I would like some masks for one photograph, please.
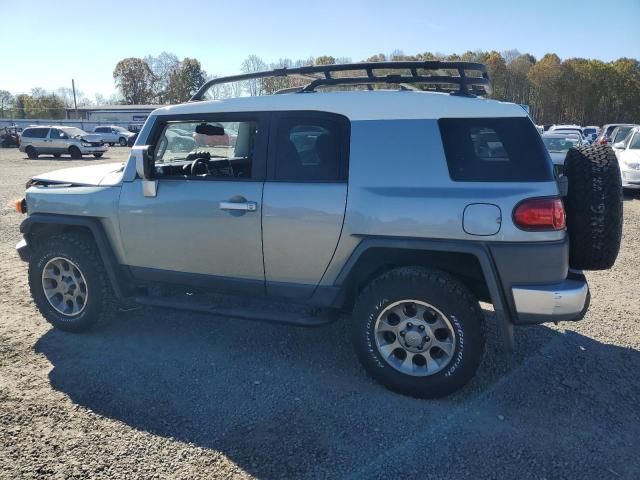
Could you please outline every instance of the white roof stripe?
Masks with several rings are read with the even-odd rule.
[[[223,100],[196,102],[164,107],[154,111],[152,115],[228,112],[297,110],[314,110],[341,114],[354,121],[363,120],[404,119],[434,119],[450,117],[524,117],[528,114],[517,104],[485,99],[452,95],[445,93],[405,91],[391,91],[379,90],[373,91],[324,92],[312,93],[297,93],[236,98]]]

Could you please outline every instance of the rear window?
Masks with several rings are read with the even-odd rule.
[[[25,129],[23,133],[23,137],[41,138],[45,138],[49,132],[49,128],[28,128],[30,129]]]
[[[553,180],[552,165],[540,136],[530,120],[525,117],[505,117],[501,118],[445,118],[438,120],[449,171],[452,180],[457,181],[488,182],[514,182],[549,181]]]

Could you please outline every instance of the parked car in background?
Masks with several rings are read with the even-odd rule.
[[[615,128],[612,132],[610,138],[610,143],[613,149],[616,150],[616,145],[618,145],[622,142],[624,142],[627,137],[630,133],[633,128],[639,125],[622,125]]]
[[[596,139],[600,131],[600,127],[596,126],[587,126],[582,129],[584,135],[589,143],[593,143]]]
[[[555,172],[558,174],[562,174],[564,170],[564,165],[567,153],[570,148],[577,148],[583,145],[583,141],[580,135],[573,133],[566,134],[553,132],[555,133],[546,133],[542,135],[543,142],[553,162]]]
[[[613,145],[615,154],[619,162],[622,178],[622,187],[630,189],[640,189],[640,127],[637,126],[631,129],[624,141],[619,142]]]
[[[633,124],[625,124],[617,123],[615,124],[605,124],[601,129],[598,136],[595,141],[595,143],[605,145],[611,143],[611,135],[613,131],[618,127],[623,126],[633,126]]]
[[[26,153],[29,159],[36,159],[39,155],[46,154],[51,154],[57,158],[64,154],[68,154],[75,159],[80,159],[84,155],[92,155],[96,158],[100,158],[107,149],[107,147],[97,135],[89,134],[75,127],[59,126],[38,126],[24,129],[20,142],[19,150]]]
[[[144,124],[142,123],[131,123],[133,124],[129,124],[127,128],[128,128],[129,132],[135,133],[139,133],[142,128]]]
[[[135,135],[135,134],[120,126],[99,126],[94,128],[93,133],[100,136],[102,141],[112,146],[118,144],[121,146],[127,146],[129,143],[129,139]]]
[[[572,133],[580,135],[581,139],[585,142],[585,136],[581,126],[575,125],[554,125],[549,129],[548,133],[556,133],[565,134]]]

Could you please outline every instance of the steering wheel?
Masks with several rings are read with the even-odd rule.
[[[206,175],[210,173],[208,163],[208,159],[203,157],[197,157],[190,165],[191,176]]]

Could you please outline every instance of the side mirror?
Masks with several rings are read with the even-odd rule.
[[[155,197],[157,194],[157,180],[154,179],[154,159],[149,153],[149,145],[137,146],[132,148],[131,154],[135,159],[136,171],[138,175],[142,180],[142,185],[143,195],[146,197]]]
[[[616,149],[624,150],[625,146],[624,142],[622,141],[621,141],[613,144],[613,148]]]

